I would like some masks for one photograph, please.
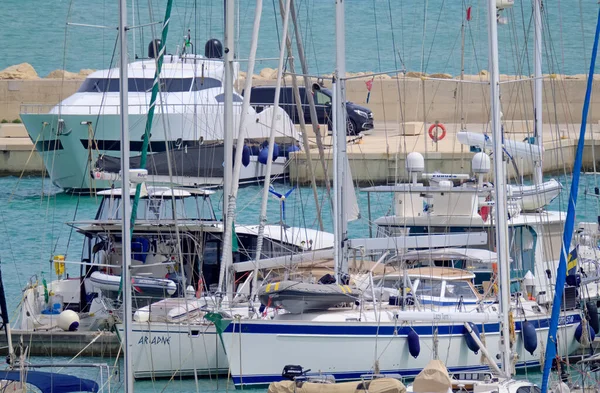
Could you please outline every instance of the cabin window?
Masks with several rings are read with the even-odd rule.
[[[519,387],[516,391],[516,393],[541,393],[541,389],[537,386],[522,386],[524,387]]]
[[[232,98],[233,102],[243,102],[243,101],[242,97],[235,93],[234,92]],[[223,93],[219,94],[214,97],[217,102],[222,103],[223,103],[225,99]]]
[[[211,286],[215,286],[219,280],[219,266],[221,250],[220,243],[221,245],[221,239],[209,234],[206,239],[203,249],[201,271],[204,279],[204,283],[209,290]]]
[[[195,82],[193,86],[193,91],[199,91],[207,89],[221,87],[222,85],[221,81],[217,79],[212,78],[200,77],[196,77]],[[235,102],[235,97],[236,95],[234,92],[234,100]]]
[[[161,209],[162,201],[159,199],[151,199],[147,201],[148,212],[148,216],[144,215],[138,218],[143,219],[142,217],[146,218],[147,219],[160,219],[161,217]],[[139,210],[138,208],[138,212],[139,214]],[[144,203],[141,204],[144,205]]]
[[[462,296],[463,300],[477,300],[477,298],[473,291],[472,287],[468,283],[464,281],[451,281],[446,283],[444,291],[444,297],[447,299],[454,299],[459,300]]]
[[[176,210],[178,219],[201,220],[215,220],[215,215],[209,197],[188,197],[186,198],[176,198]],[[173,219],[172,198],[168,197],[160,198],[143,198],[139,200],[136,218],[139,220],[148,220]],[[101,220],[117,220],[121,219],[121,197],[107,197],[102,200],[96,219]]]
[[[241,262],[253,260],[255,259],[256,246],[257,242],[257,237],[252,235],[238,234],[238,261]]]
[[[441,293],[442,283],[441,281],[433,280],[419,280],[417,288],[415,292],[417,296],[439,297]]]

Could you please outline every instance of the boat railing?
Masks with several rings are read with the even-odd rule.
[[[46,104],[21,104],[19,113],[27,115],[32,114],[50,114],[58,116],[62,114],[69,115],[120,115],[120,105],[74,105],[70,104],[66,105]],[[193,114],[204,115],[212,113],[222,113],[224,105],[220,103],[216,104],[211,104],[203,103],[201,104],[163,104],[157,105],[156,113],[175,114]],[[148,104],[129,104],[129,115],[142,114],[147,114],[149,106]],[[241,114],[241,106],[234,106],[234,114]]]
[[[114,367],[114,370],[111,370],[112,367],[105,363],[42,363],[40,364],[28,364],[24,365],[26,369],[30,370],[31,369],[50,368],[53,373],[59,373],[64,371],[64,369],[82,369],[91,368],[98,369],[98,389],[97,393],[111,393],[111,381],[114,381],[114,376],[118,375],[119,367]]]

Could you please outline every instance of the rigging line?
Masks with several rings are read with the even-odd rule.
[[[405,152],[406,150],[406,132],[404,132],[405,124],[405,106],[402,105],[402,94],[400,86],[400,82],[398,74],[396,76],[396,88],[398,96],[398,100],[399,108],[398,112],[399,116],[398,121],[399,125],[402,124],[399,128],[404,137],[398,140],[396,148],[396,152],[394,160],[394,181],[397,181],[398,175],[398,164],[401,148],[399,148],[404,142]],[[394,23],[391,5],[391,0],[388,0],[388,12],[390,20],[392,47],[394,55],[394,68],[398,70],[398,58],[399,54],[396,50],[396,41],[394,31]],[[406,69],[404,75],[404,92],[406,95]],[[386,118],[385,106],[384,104],[383,110],[384,122]],[[385,132],[386,144],[388,140],[387,126]],[[388,161],[389,159],[389,144],[387,144],[386,148],[388,155]],[[402,12],[400,12],[401,26],[403,26]],[[381,89],[382,102],[384,97],[384,91]],[[383,86],[383,81],[380,82]],[[403,67],[405,69],[404,64]]]
[[[427,58],[425,65],[425,70],[429,64],[430,59],[433,51],[433,42],[435,42],[436,37],[441,18],[444,8],[445,0],[442,0],[442,4],[440,6],[440,10],[438,16],[435,26],[432,41]]]
[[[42,135],[47,125],[49,125],[48,123],[44,122],[42,126],[42,129],[36,138],[31,149],[30,153],[22,170],[20,175],[19,176],[15,185],[14,185],[10,195],[7,201],[7,205],[11,205],[10,204],[14,195],[25,172],[25,170],[33,154],[33,153],[36,149],[39,139]]]
[[[373,0],[373,14],[375,27],[376,47],[377,57],[378,67],[378,71],[380,71],[381,73],[382,68],[381,63],[380,46],[378,30],[378,25],[376,7],[376,0]],[[392,48],[394,51],[395,53],[395,48]]]
[[[277,37],[278,43],[278,47],[282,46],[281,45],[281,39],[279,31],[277,13],[278,15],[275,5],[275,0],[272,0],[273,9],[273,13],[275,22],[275,29]]]

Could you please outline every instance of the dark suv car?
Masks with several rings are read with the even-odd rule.
[[[332,130],[332,91],[317,84],[313,84],[312,89],[308,91],[304,86],[299,86],[305,122],[310,125],[311,119],[307,94],[313,94],[319,124],[327,124],[329,129]],[[373,128],[373,114],[369,109],[351,102],[346,102],[347,114],[347,135],[355,135],[364,130],[369,130]],[[273,105],[275,93],[275,86],[257,86],[252,88],[251,93],[250,102],[257,112],[261,112],[265,107]],[[300,123],[294,97],[293,88],[290,86],[282,86],[281,89],[279,103],[280,107],[286,111],[291,118],[295,125]]]

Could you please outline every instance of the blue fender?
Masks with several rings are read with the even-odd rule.
[[[243,146],[242,157],[242,163],[244,167],[247,167],[250,163],[250,157],[251,153],[250,148],[246,145]]]
[[[530,322],[526,320],[522,323],[521,332],[522,330],[524,348],[532,355],[533,355],[537,347],[538,342],[537,341],[537,336],[536,331],[534,325]]]
[[[418,334],[411,328],[409,332],[407,337],[409,352],[413,358],[417,358],[419,356],[420,352],[420,343]]]
[[[465,339],[468,348],[476,354],[477,354],[480,348],[476,341],[473,338],[466,327],[463,327],[463,335]],[[477,327],[477,326],[472,323],[469,323],[469,324],[471,328],[478,338],[480,337],[480,333]]]

